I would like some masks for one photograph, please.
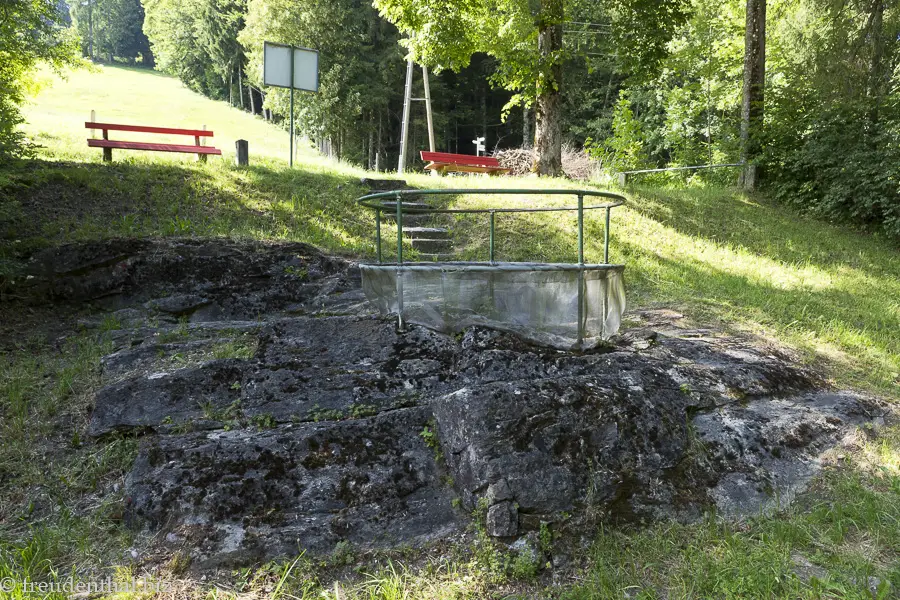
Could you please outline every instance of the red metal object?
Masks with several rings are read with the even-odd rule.
[[[187,153],[213,155],[221,155],[222,151],[217,148],[206,146],[185,145],[120,141],[115,140],[93,139],[88,139],[88,145],[91,147],[125,149]]]
[[[483,156],[462,155],[458,154],[437,152],[421,151],[421,160],[428,161],[425,170],[469,172],[488,173],[494,173],[505,172],[510,170],[501,166],[496,158]]]
[[[118,124],[90,122],[85,122],[86,129],[95,129],[104,130],[138,132],[180,135],[185,135],[197,137],[213,137],[213,131],[173,128]]]
[[[438,163],[455,164],[488,167],[500,167],[499,161],[492,157],[465,155],[449,153],[422,151],[421,154],[422,160]]]

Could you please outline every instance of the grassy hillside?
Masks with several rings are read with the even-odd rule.
[[[287,132],[245,113],[188,91],[171,77],[135,69],[105,67],[71,74],[66,82],[50,81],[27,108],[25,131],[43,147],[38,161],[0,165],[0,295],[13,301],[23,264],[35,250],[58,243],[115,236],[203,236],[305,241],[342,255],[374,256],[374,217],[354,203],[364,191],[358,178],[377,175],[302,150],[294,170],[287,169]],[[678,309],[697,321],[750,332],[791,346],[839,385],[862,387],[900,400],[900,255],[896,246],[878,238],[797,216],[762,197],[702,186],[644,187],[628,190],[629,205],[614,211],[611,259],[625,264],[630,307],[661,305]],[[537,597],[594,598],[623,597],[705,597],[866,598],[869,575],[900,586],[900,436],[895,428],[878,438],[861,436],[856,453],[836,463],[794,511],[735,525],[713,521],[687,527],[663,524],[637,532],[605,531],[586,557],[590,566],[579,580],[535,593]],[[0,390],[0,415],[18,414],[19,418],[0,422],[0,476],[8,492],[0,494],[0,579],[10,572],[47,576],[47,565],[113,564],[132,540],[114,515],[116,508],[91,496],[101,483],[121,479],[134,452],[133,440],[116,440],[107,445],[80,444],[52,459],[40,444],[72,434],[53,430],[45,414],[61,403],[89,404],[102,348],[94,337],[74,334],[66,340],[5,340],[20,351],[4,356]],[[358,587],[359,597],[489,597],[508,583],[509,571],[485,550],[417,570],[384,570],[384,562],[369,567],[376,576]],[[217,133],[213,143],[227,154],[200,164],[191,156],[117,151],[111,164],[101,163],[101,151],[86,147],[84,123],[93,108],[101,121],[195,127],[205,124]],[[568,261],[575,259],[575,214],[556,213],[498,218],[498,259]],[[212,592],[199,583],[193,595],[269,594],[280,579],[296,597],[347,598],[349,592],[316,581],[316,566],[301,562],[293,572],[278,564],[238,575],[234,593]],[[564,180],[466,177],[437,178],[415,173],[405,178],[417,187],[578,187]],[[487,256],[487,219],[448,219],[460,257],[473,259]],[[550,197],[458,196],[449,201],[452,206],[518,206],[561,201]],[[587,214],[585,251],[590,262],[602,258],[602,214]],[[40,488],[54,508],[44,524],[36,522],[23,502],[30,488]],[[797,578],[792,557],[798,551],[826,570],[828,580]],[[250,140],[251,168],[233,167],[233,141],[239,138]],[[520,573],[525,588],[533,584],[533,574]],[[392,248],[389,230],[385,229],[385,248]]]
[[[91,134],[84,126],[93,109],[99,122],[199,129],[205,124],[215,135],[208,143],[222,149],[227,160],[233,157],[235,139],[246,139],[254,155],[288,159],[289,136],[285,130],[220,102],[212,102],[186,88],[176,79],[148,69],[102,66],[69,72],[65,82],[60,82],[51,72],[42,72],[39,77],[40,92],[25,109],[25,132],[36,142],[47,147],[48,153],[58,159],[101,161],[101,149],[89,149],[85,141]],[[111,138],[180,143],[193,143],[193,139],[183,136],[167,136],[113,132]],[[153,153],[150,160],[180,163],[189,159],[189,155]],[[116,160],[133,160],[145,153],[124,151],[116,154]]]
[[[46,86],[26,111],[28,134],[44,145],[42,169],[22,164],[0,171],[0,189],[9,190],[0,215],[0,232],[7,241],[0,250],[0,273],[14,271],[16,260],[40,245],[109,236],[188,235],[244,237],[306,241],[341,254],[372,256],[374,218],[353,203],[362,192],[358,179],[371,173],[302,151],[293,171],[286,168],[287,136],[283,130],[220,102],[210,101],[184,88],[177,80],[151,71],[101,66],[95,72],[80,71]],[[760,197],[749,198],[728,188],[644,188],[629,190],[629,205],[613,213],[612,260],[626,262],[631,306],[659,303],[677,306],[702,319],[718,321],[790,344],[827,369],[837,383],[858,385],[895,395],[900,384],[900,264],[897,245],[864,234],[803,218]],[[84,122],[93,107],[101,120],[197,127],[204,123],[216,132],[215,141],[227,154],[202,165],[188,155],[118,151],[113,164],[102,164],[99,150],[86,148]],[[511,260],[574,260],[575,218],[571,213],[504,217],[498,220],[498,257]],[[418,187],[574,187],[573,182],[509,178],[459,177],[436,178],[412,173],[406,179]],[[486,257],[486,220],[464,219],[451,223],[460,257]],[[454,205],[517,205],[558,202],[555,198],[454,197]],[[586,256],[594,262],[602,258],[602,215],[587,214]],[[242,170],[232,166],[233,140],[240,137],[250,141],[252,167]]]

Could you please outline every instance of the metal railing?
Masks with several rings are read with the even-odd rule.
[[[624,187],[632,175],[652,173],[670,172],[688,170],[697,170],[719,168],[744,167],[744,163],[729,163],[725,164],[715,164],[673,167],[659,168],[622,171],[617,173],[619,184]]]
[[[489,214],[489,259],[491,264],[495,264],[495,218],[497,213],[521,213],[577,211],[578,243],[578,265],[584,265],[584,211],[601,209],[605,210],[604,245],[604,264],[609,264],[610,220],[611,209],[624,204],[626,200],[624,196],[615,193],[591,190],[545,189],[434,189],[430,190],[396,190],[365,195],[358,199],[359,204],[376,212],[376,237],[377,259],[379,263],[383,263],[381,232],[382,212],[394,212],[397,228],[397,265],[403,265],[403,214]],[[413,206],[403,202],[403,197],[413,197],[451,195],[471,195],[474,194],[507,195],[572,195],[577,197],[577,206],[571,207],[476,208],[437,208],[426,206]],[[615,200],[608,203],[584,206],[584,197],[599,197]],[[395,202],[384,202],[390,198]]]

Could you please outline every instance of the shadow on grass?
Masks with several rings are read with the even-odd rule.
[[[9,264],[25,259],[37,249],[66,242],[122,237],[190,236],[247,238],[306,242],[337,254],[370,254],[374,252],[374,216],[356,206],[356,199],[365,191],[355,179],[333,172],[277,169],[261,165],[238,169],[225,163],[182,165],[173,164],[117,163],[109,164],[21,161],[0,170],[0,259]]]
[[[777,334],[825,358],[841,373],[851,374],[851,380],[896,395],[900,381],[900,256],[889,242],[819,222],[802,219],[786,210],[747,200],[725,190],[642,190],[631,206],[640,217],[625,227],[622,235],[614,237],[614,248],[630,267],[627,273],[633,290],[650,301],[670,301],[700,308],[725,322],[743,322],[775,329]],[[590,230],[597,234],[599,224],[591,223]],[[657,235],[645,235],[648,228]]]
[[[733,190],[696,188],[667,190],[643,188],[634,190],[626,207],[613,210],[610,261],[625,263],[629,303],[631,307],[662,303],[681,307],[700,320],[714,320],[776,337],[827,363],[834,378],[900,396],[900,335],[900,255],[889,241],[798,216],[788,209],[766,205],[762,199],[747,199]],[[497,220],[497,256],[502,260],[526,260],[572,262],[577,260],[576,216],[566,213],[537,214],[509,216]],[[601,211],[585,214],[585,255],[588,263],[603,260],[604,219]],[[487,253],[487,225],[483,222],[461,223],[464,257],[482,259]]]
[[[849,226],[841,227],[803,216],[786,208],[775,205],[763,197],[748,197],[736,191],[722,188],[692,189],[657,189],[646,187],[635,187],[631,207],[642,214],[689,236],[743,248],[750,252],[784,263],[812,263],[819,267],[848,266],[874,274],[890,274],[900,280],[900,240],[891,240],[856,231]],[[893,254],[895,260],[879,260]]]

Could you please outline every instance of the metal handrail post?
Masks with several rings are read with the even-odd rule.
[[[383,263],[382,256],[382,251],[381,228],[381,210],[376,210],[376,241],[377,259],[379,263]]]
[[[402,196],[398,193],[396,196],[396,213],[397,235],[397,260],[398,264],[403,264],[402,237]]]
[[[495,260],[495,212],[491,210],[490,215],[490,224],[489,247],[489,261],[494,264]]]
[[[584,247],[583,224],[583,194],[577,195],[578,201],[577,210],[578,232],[578,261],[579,265],[584,265]]]
[[[604,264],[609,264],[609,252],[610,230],[610,213],[611,209],[607,207],[605,212],[604,245]]]
[[[396,213],[397,235],[397,273],[396,278],[398,309],[398,329],[402,331],[404,329],[403,312],[404,307],[403,296],[403,273],[402,266],[403,262],[402,241],[403,232],[402,227],[402,195],[398,192],[396,195]]]

